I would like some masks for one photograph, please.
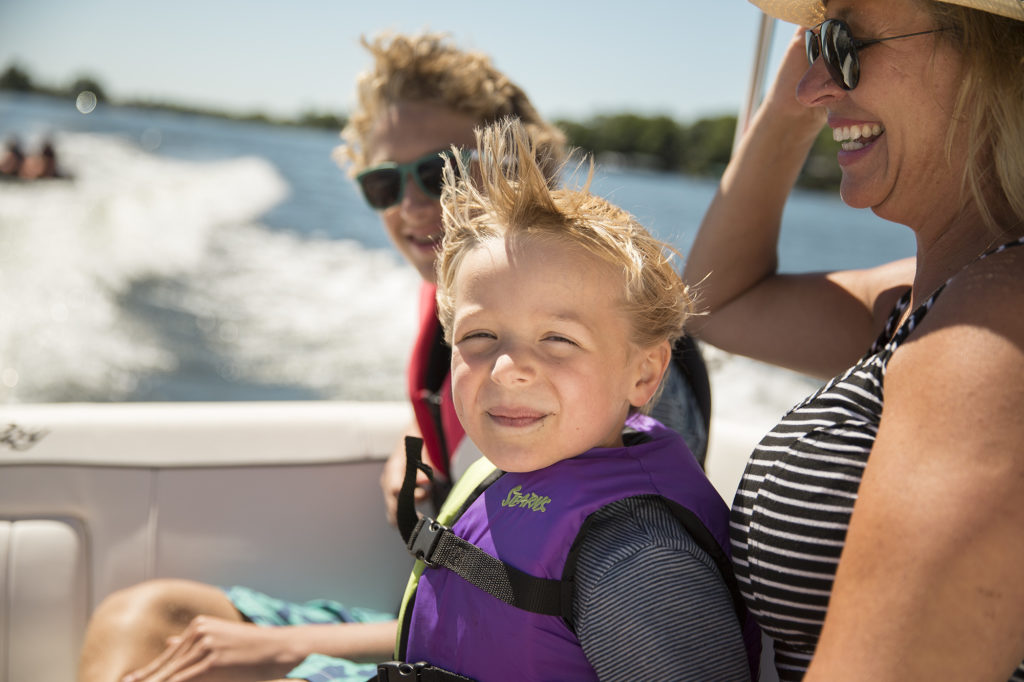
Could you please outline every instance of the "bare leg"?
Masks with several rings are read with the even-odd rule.
[[[126,674],[147,664],[165,650],[167,638],[181,633],[197,615],[208,615],[239,622],[244,620],[221,589],[206,584],[183,580],[160,579],[145,582],[111,594],[95,610],[86,629],[79,663],[78,682],[117,682]]]

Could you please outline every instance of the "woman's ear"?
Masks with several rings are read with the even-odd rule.
[[[671,360],[671,345],[667,340],[653,346],[639,349],[633,382],[629,395],[629,403],[635,407],[642,407],[647,404],[658,389]]]

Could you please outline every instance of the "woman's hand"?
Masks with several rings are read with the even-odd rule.
[[[824,107],[806,107],[797,100],[796,95],[797,87],[808,71],[808,65],[804,34],[807,29],[799,28],[794,34],[785,53],[774,81],[766,93],[762,108],[777,114],[802,121],[812,135],[816,135],[824,123],[827,115]]]
[[[302,656],[290,654],[287,644],[287,628],[267,628],[248,623],[238,623],[207,616],[199,616],[178,636],[170,638],[166,650],[148,665],[124,677],[123,682],[247,682],[282,678],[302,660]]]

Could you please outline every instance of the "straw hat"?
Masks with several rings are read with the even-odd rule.
[[[770,16],[799,25],[809,27],[817,25],[825,19],[823,0],[751,0],[749,1]],[[951,4],[955,4],[1024,21],[1024,0],[939,0]]]

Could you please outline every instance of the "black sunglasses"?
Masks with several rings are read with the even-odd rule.
[[[403,200],[405,185],[405,177],[410,174],[419,188],[429,197],[439,199],[441,195],[444,167],[450,161],[458,177],[459,167],[454,160],[454,155],[451,149],[433,152],[408,163],[386,162],[367,168],[356,175],[356,179],[368,204],[376,210],[383,210],[399,204]],[[468,164],[469,156],[468,152],[463,152],[463,162]]]
[[[860,68],[857,50],[879,42],[940,32],[945,29],[936,29],[889,37],[863,40],[853,37],[849,25],[841,19],[829,19],[805,32],[806,51],[809,63],[813,64],[820,54],[823,58],[827,69],[834,82],[846,90],[853,90],[859,82]]]

